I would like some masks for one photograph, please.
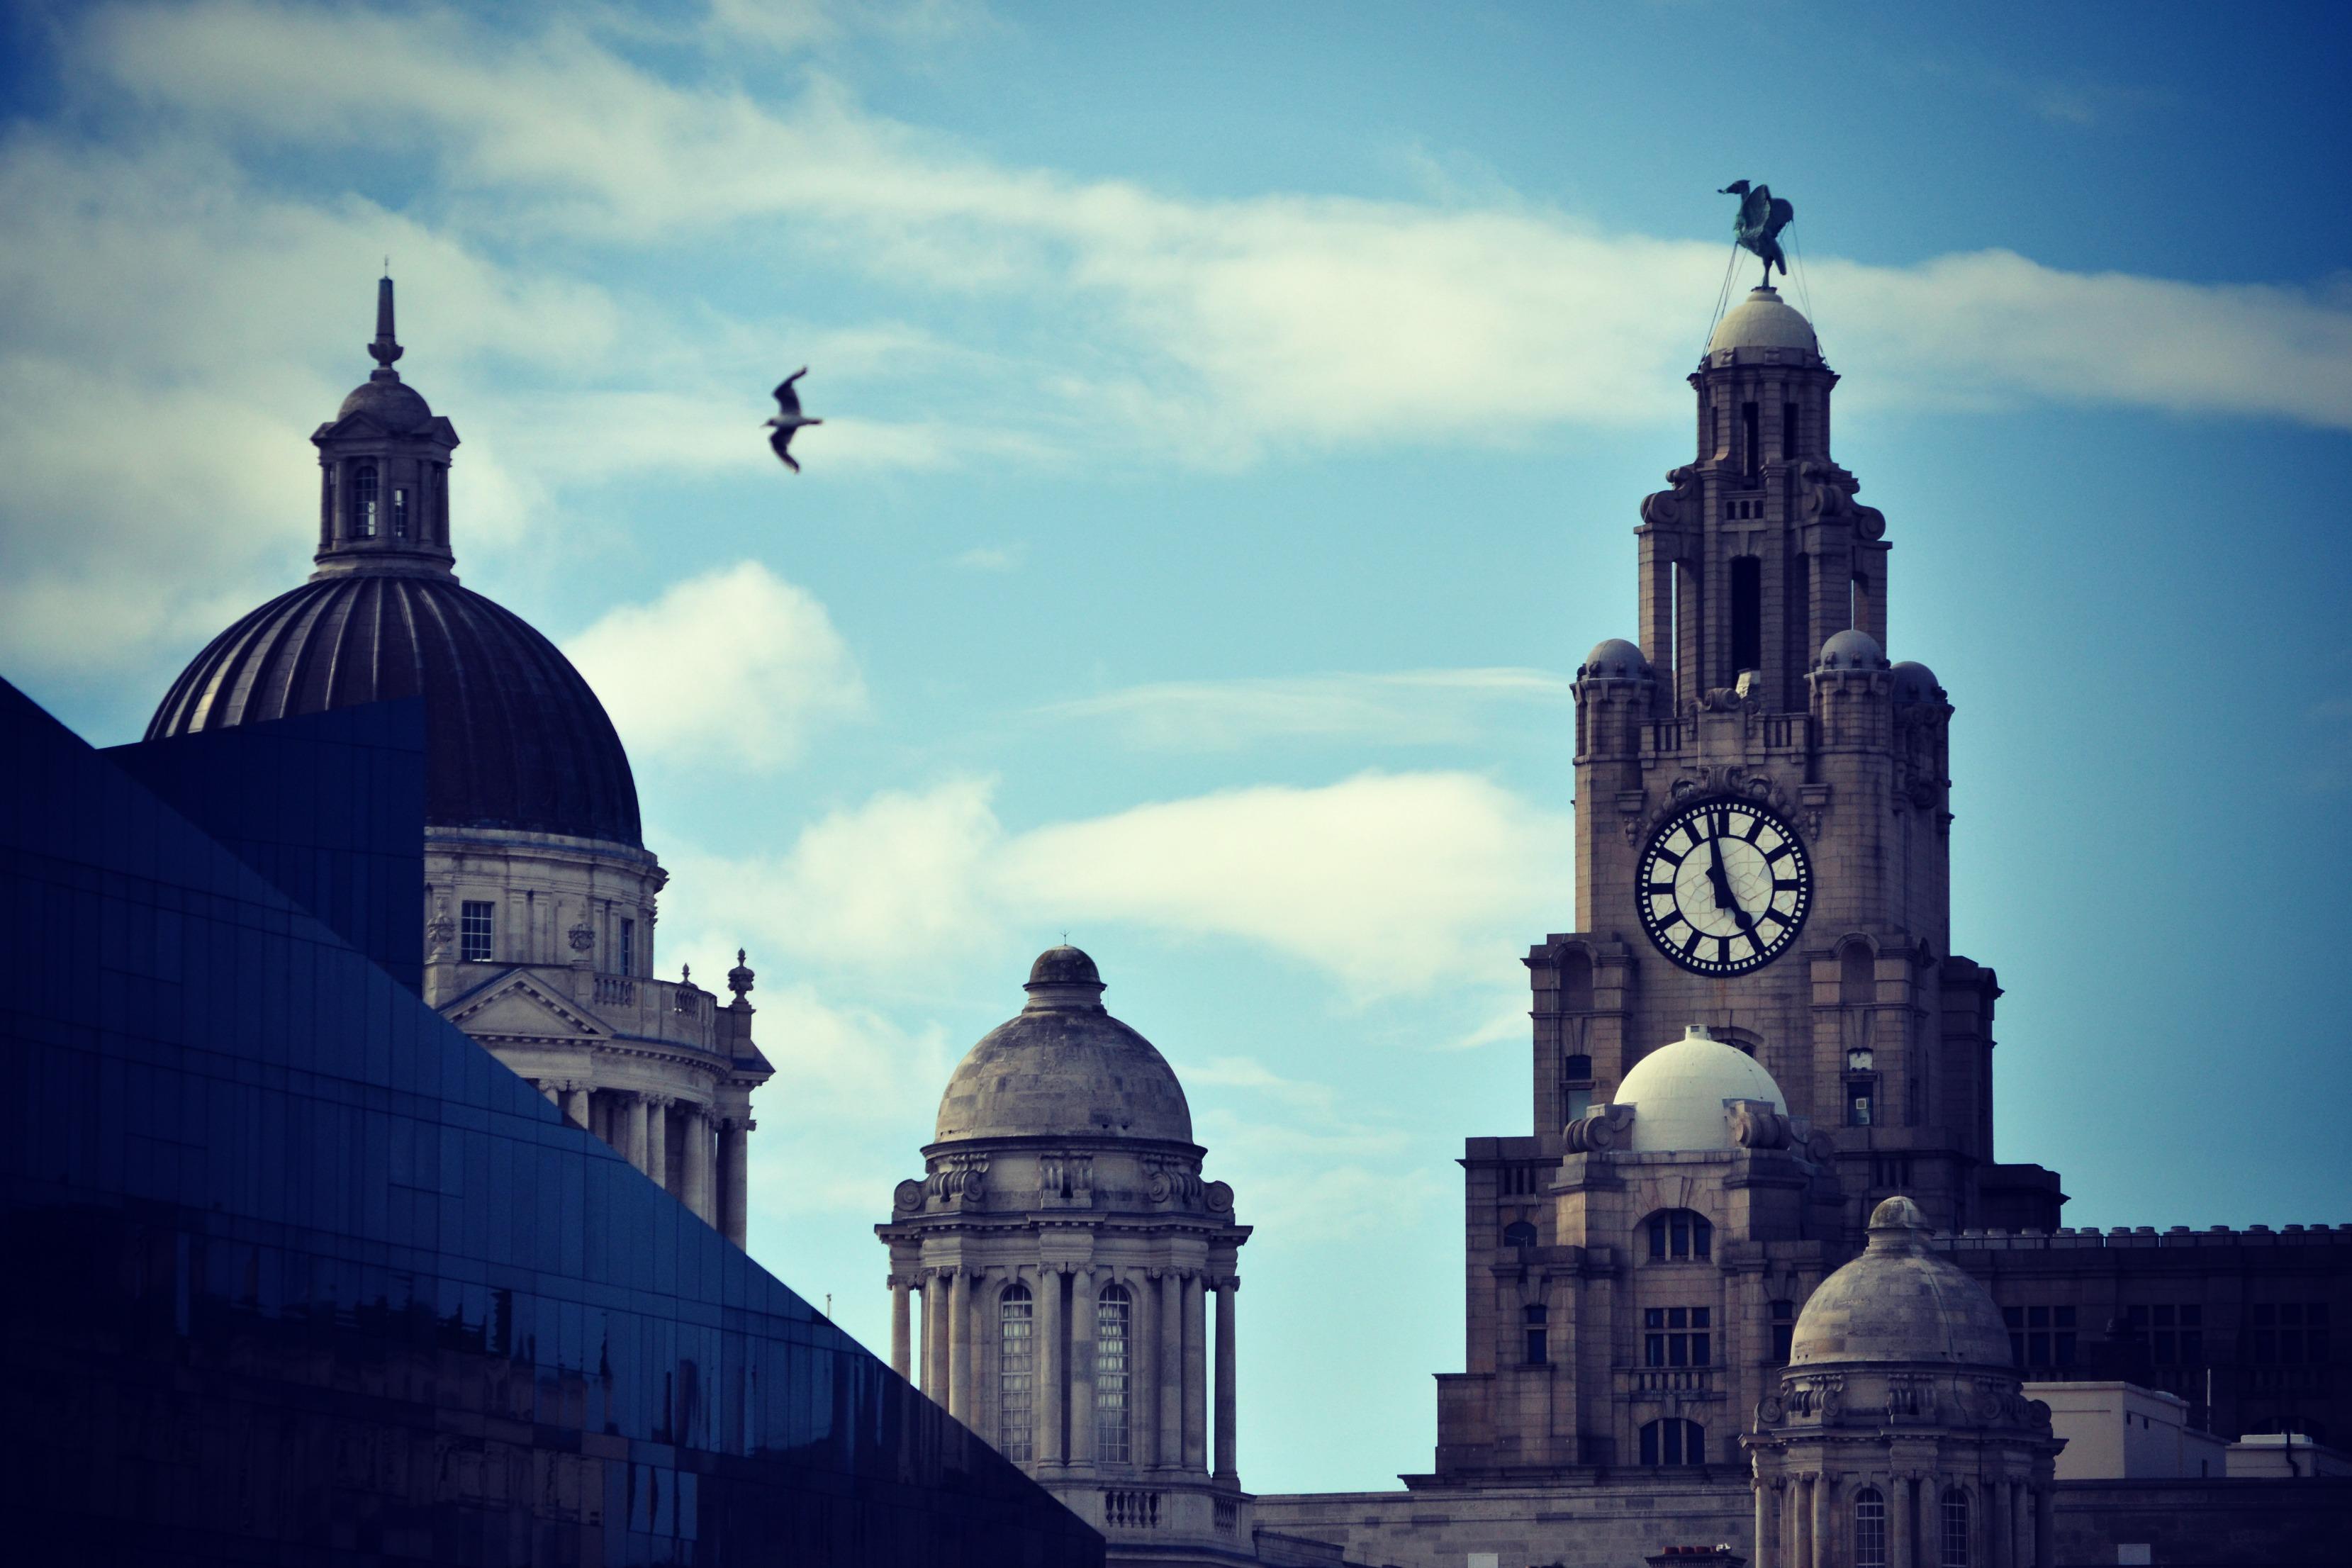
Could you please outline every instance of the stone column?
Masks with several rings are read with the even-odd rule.
[[[2042,1568],[2042,1564],[2033,1555],[2036,1535],[2037,1500],[2034,1488],[2028,1481],[2020,1479],[2011,1484],[2011,1533],[2016,1568]]]
[[[665,1096],[646,1096],[647,1110],[646,1173],[664,1190],[668,1190],[668,1100]]]
[[[1229,1277],[1218,1281],[1215,1332],[1214,1474],[1221,1481],[1237,1481],[1236,1449],[1237,1383],[1235,1363],[1235,1299],[1238,1288],[1238,1278]]]
[[[2033,1516],[2032,1537],[2033,1568],[2053,1568],[2054,1533],[2054,1485],[2044,1479],[2032,1492]]]
[[[739,1116],[726,1121],[721,1160],[724,1179],[722,1192],[723,1230],[729,1240],[740,1248],[747,1246],[748,1226],[748,1122]]]
[[[1160,1440],[1158,1396],[1162,1361],[1160,1341],[1159,1290],[1155,1270],[1145,1270],[1130,1286],[1133,1307],[1129,1387],[1133,1463],[1140,1469],[1166,1462]]]
[[[894,1275],[887,1281],[891,1296],[891,1366],[901,1378],[911,1379],[912,1372],[910,1358],[911,1319],[909,1285],[903,1278]]]
[[[992,1306],[995,1293],[983,1270],[975,1270],[971,1279],[970,1300],[971,1346],[967,1424],[993,1445],[999,1433],[997,1358],[1001,1344],[997,1314]]]
[[[1826,1473],[1817,1472],[1808,1477],[1811,1492],[1810,1504],[1809,1550],[1805,1568],[1822,1568],[1830,1559],[1829,1542],[1832,1540],[1830,1503],[1830,1478]]]
[[[1180,1271],[1172,1268],[1161,1271],[1158,1281],[1160,1318],[1157,1363],[1158,1432],[1158,1451],[1162,1466],[1172,1468],[1181,1463],[1183,1451],[1183,1391],[1181,1380],[1183,1363],[1183,1279]]]
[[[924,1352],[922,1391],[944,1409],[947,1399],[947,1362],[948,1287],[945,1270],[928,1269],[923,1281],[922,1324]]]
[[[1771,1537],[1772,1512],[1770,1505],[1773,1488],[1770,1483],[1759,1477],[1753,1482],[1753,1527],[1754,1554],[1750,1568],[1777,1568],[1776,1543]],[[1224,1429],[1220,1427],[1221,1454]]]
[[[1984,1482],[1985,1513],[1983,1534],[1989,1568],[2016,1568],[2012,1557],[2014,1540],[2009,1514],[2009,1483],[2003,1479],[1991,1479]]]
[[[1203,1275],[1189,1273],[1183,1282],[1182,1367],[1183,1398],[1183,1444],[1182,1461],[1187,1472],[1197,1476],[1207,1468],[1207,1324]]]
[[[1058,1465],[1065,1460],[1064,1428],[1067,1400],[1068,1331],[1064,1321],[1063,1279],[1059,1270],[1047,1266],[1039,1269],[1036,1279],[1038,1315],[1036,1329],[1037,1369],[1034,1403],[1038,1430],[1036,1452],[1040,1465]]]
[[[971,1320],[970,1276],[962,1267],[950,1270],[945,1319],[948,1330],[946,1404],[950,1413],[969,1425],[971,1394]]]
[[[648,1109],[646,1095],[632,1092],[625,1097],[625,1118],[623,1152],[633,1166],[642,1173],[647,1170]]]
[[[589,1089],[576,1085],[567,1085],[563,1090],[562,1108],[567,1120],[584,1130],[589,1126],[590,1108]]]
[[[1069,1331],[1070,1372],[1068,1459],[1073,1465],[1090,1465],[1096,1458],[1095,1429],[1094,1349],[1096,1331],[1096,1308],[1093,1281],[1094,1270],[1082,1265],[1073,1272]]]
[[[1912,1547],[1913,1534],[1912,1478],[1898,1472],[1891,1478],[1889,1488],[1889,1542],[1888,1562],[1891,1568],[1916,1568]]]

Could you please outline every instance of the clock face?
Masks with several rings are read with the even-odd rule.
[[[1810,905],[1811,875],[1806,849],[1792,829],[1772,811],[1748,801],[1719,799],[1697,802],[1675,813],[1654,832],[1638,863],[1636,895],[1644,929],[1664,955],[1688,971],[1711,975],[1735,975],[1761,967],[1788,949],[1802,927]]]

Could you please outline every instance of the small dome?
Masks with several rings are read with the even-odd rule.
[[[426,706],[426,820],[433,825],[548,833],[642,846],[639,808],[627,756],[604,709],[576,668],[548,639],[514,614],[446,576],[350,574],[315,579],[252,611],[214,639],[183,671],[150,721],[144,738],[152,740],[418,695]]]
[[[1984,1286],[1927,1247],[1928,1226],[1916,1203],[1901,1195],[1882,1201],[1871,1215],[1866,1252],[1832,1274],[1806,1302],[1794,1325],[1790,1367],[1843,1363],[1942,1363],[2010,1370],[2012,1353],[2001,1312]]]
[[[1877,641],[1858,628],[1849,628],[1833,634],[1822,646],[1815,668],[1824,669],[1885,670],[1890,667]]]
[[[936,1143],[1038,1136],[1133,1139],[1190,1144],[1193,1138],[1187,1101],[1173,1070],[1149,1040],[1108,1013],[1099,999],[1104,985],[1089,955],[1066,944],[1045,951],[1033,964],[1024,1012],[984,1036],[958,1064],[943,1094],[936,1123]]]
[[[1635,1107],[1628,1149],[1635,1152],[1695,1152],[1734,1149],[1737,1145],[1726,1110],[1726,1101],[1738,1100],[1768,1101],[1785,1115],[1787,1102],[1769,1074],[1751,1057],[1731,1046],[1713,1039],[1703,1028],[1691,1027],[1685,1038],[1664,1046],[1643,1058],[1624,1078],[1612,1098],[1614,1102]]]
[[[1622,638],[1608,638],[1595,646],[1580,669],[1579,679],[1635,679],[1650,677],[1651,669],[1639,646]]]
[[[1739,350],[1793,350],[1818,358],[1820,353],[1816,334],[1804,315],[1784,302],[1773,288],[1760,287],[1751,290],[1744,300],[1722,317],[1706,345],[1709,354]]]
[[[1943,689],[1931,668],[1917,661],[1904,661],[1894,665],[1894,699],[1898,703],[1941,701],[1944,697]]]
[[[415,430],[433,420],[432,411],[421,395],[389,371],[380,371],[351,392],[339,407],[337,421],[362,413],[390,430],[404,433]]]

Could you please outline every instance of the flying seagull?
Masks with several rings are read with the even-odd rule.
[[[772,448],[787,468],[798,474],[802,466],[791,456],[788,448],[794,434],[803,426],[823,424],[823,419],[804,416],[793,384],[808,373],[804,366],[786,378],[774,388],[773,395],[779,405],[779,415],[764,422],[773,432],[769,439]]]

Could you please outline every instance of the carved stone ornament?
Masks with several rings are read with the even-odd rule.
[[[1201,1199],[1202,1186],[1196,1166],[1188,1161],[1147,1155],[1143,1159],[1146,1195],[1155,1203],[1173,1202],[1184,1206],[1196,1206]]]
[[[1698,521],[1703,510],[1703,494],[1695,466],[1685,466],[1671,470],[1664,476],[1672,489],[1646,496],[1640,504],[1640,514],[1644,523],[1665,530]]]
[[[905,1214],[919,1211],[925,1200],[925,1183],[910,1179],[898,1183],[894,1191],[894,1212]]]
[[[1843,521],[1851,525],[1859,538],[1873,542],[1884,536],[1885,524],[1884,513],[1874,508],[1858,504],[1852,499],[1861,487],[1854,475],[1833,462],[1819,459],[1799,459],[1794,468],[1799,518],[1807,522]]]
[[[1738,763],[1707,763],[1687,767],[1670,784],[1664,800],[1645,816],[1627,822],[1628,840],[1634,843],[1687,801],[1702,796],[1719,795],[1752,800],[1769,807],[1785,819],[1797,815],[1779,784],[1769,773]],[[1818,812],[1809,819],[1808,837],[1818,837]]]
[[[985,1193],[989,1157],[984,1153],[952,1153],[939,1157],[925,1184],[929,1196],[943,1204],[977,1202]]]
[[[1227,1215],[1234,1210],[1234,1193],[1229,1184],[1222,1181],[1213,1181],[1207,1184],[1203,1191],[1203,1203],[1208,1211],[1213,1214]]]
[[[1756,1421],[1759,1427],[1778,1426],[1786,1417],[1787,1412],[1780,1399],[1774,1395],[1768,1394],[1758,1402],[1756,1408]]]
[[[1790,1147],[1795,1137],[1790,1118],[1777,1110],[1769,1100],[1738,1100],[1731,1102],[1726,1110],[1735,1142],[1742,1147],[1753,1150],[1775,1150]]]
[[[574,953],[586,954],[593,945],[594,934],[593,928],[583,921],[571,928],[568,933],[568,942]]]
[[[1092,1154],[1057,1152],[1041,1155],[1039,1161],[1041,1192],[1045,1197],[1090,1202],[1092,1192]]]
[[[1568,1150],[1580,1152],[1605,1152],[1622,1147],[1630,1136],[1636,1108],[1630,1104],[1605,1103],[1591,1108],[1586,1115],[1568,1123],[1563,1135]]]
[[[1803,1145],[1807,1158],[1815,1164],[1826,1165],[1833,1159],[1836,1150],[1835,1141],[1826,1130],[1813,1129],[1804,1135]]]
[[[426,926],[428,955],[437,956],[446,950],[457,929],[456,923],[450,915],[446,901],[440,903]]]

